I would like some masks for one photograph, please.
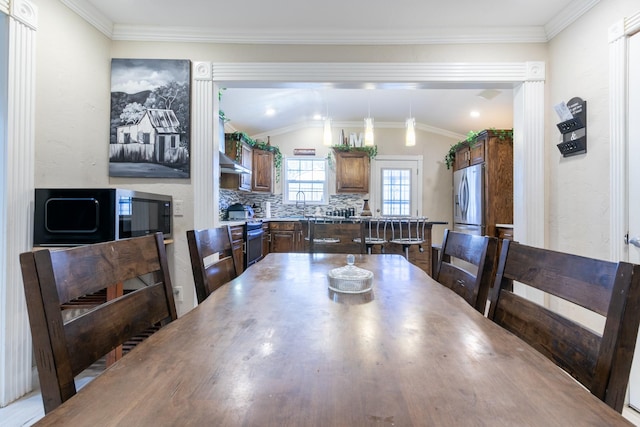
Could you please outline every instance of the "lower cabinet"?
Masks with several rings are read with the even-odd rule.
[[[231,234],[233,255],[237,270],[240,275],[244,270],[244,225],[240,225],[236,226],[230,226]]]
[[[292,222],[270,222],[270,229],[271,239],[270,252],[302,252],[304,248],[301,223],[297,221]]]

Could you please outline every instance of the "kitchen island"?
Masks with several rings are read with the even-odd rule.
[[[304,253],[309,251],[308,236],[308,221],[342,222],[349,221],[366,221],[368,234],[370,229],[373,237],[377,229],[386,241],[384,244],[371,246],[371,254],[385,253],[390,254],[406,254],[402,245],[390,243],[391,231],[389,226],[385,233],[384,222],[389,222],[389,218],[362,216],[343,217],[333,216],[317,216],[294,216],[263,218],[252,218],[245,220],[222,221],[221,225],[234,227],[243,226],[248,222],[261,221],[268,225],[269,252],[279,253],[290,252]],[[446,221],[427,221],[425,223],[423,243],[419,245],[411,245],[408,249],[408,260],[419,267],[431,276],[433,272],[434,255],[432,249],[432,226],[437,225],[448,225]],[[236,247],[241,246],[241,242],[235,242]],[[263,251],[265,255],[268,251]]]

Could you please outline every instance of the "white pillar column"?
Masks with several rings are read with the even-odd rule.
[[[0,233],[5,235],[0,248],[0,341],[0,407],[5,405],[31,390],[32,378],[32,346],[19,262],[19,254],[32,248],[32,213],[34,178],[34,133],[36,41],[37,8],[27,0],[14,0],[9,3],[8,28],[8,59],[6,68],[7,88],[6,135],[2,135],[3,153],[0,157],[3,175],[0,179]]]
[[[210,62],[193,62],[193,103],[192,110],[193,114],[192,129],[191,157],[192,173],[191,179],[194,186],[194,229],[215,227],[218,217],[219,193],[217,184],[218,180],[214,165],[218,165],[217,146],[214,140],[214,129],[218,128],[217,122],[218,100],[214,94],[216,90],[212,78],[212,66]]]
[[[519,242],[538,247],[545,247],[545,231],[546,218],[545,195],[545,159],[544,114],[544,92],[545,64],[541,62],[529,62],[527,66],[527,78],[514,92],[514,233]]]

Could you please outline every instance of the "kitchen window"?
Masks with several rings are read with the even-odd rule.
[[[307,158],[292,157],[284,159],[284,203],[287,204],[326,205],[328,203],[327,162],[325,158]]]

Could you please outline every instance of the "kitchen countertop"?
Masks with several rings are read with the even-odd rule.
[[[303,220],[317,217],[288,216],[287,216],[285,217],[257,218],[246,219],[230,220],[223,220],[219,223],[224,226],[227,225],[231,226],[244,225],[248,222],[258,221],[267,222],[291,222]],[[445,221],[427,221],[428,224],[437,225],[449,224]],[[364,217],[354,216],[353,219],[379,219],[376,217]],[[332,216],[327,216],[326,219],[346,219]],[[512,225],[506,224],[497,225],[495,226],[513,227]]]
[[[248,222],[262,221],[263,222],[281,222],[298,221],[304,219],[303,217],[273,217],[271,218],[255,218],[247,219],[227,220],[223,220],[219,223],[224,226],[229,225],[229,226],[244,225]]]

